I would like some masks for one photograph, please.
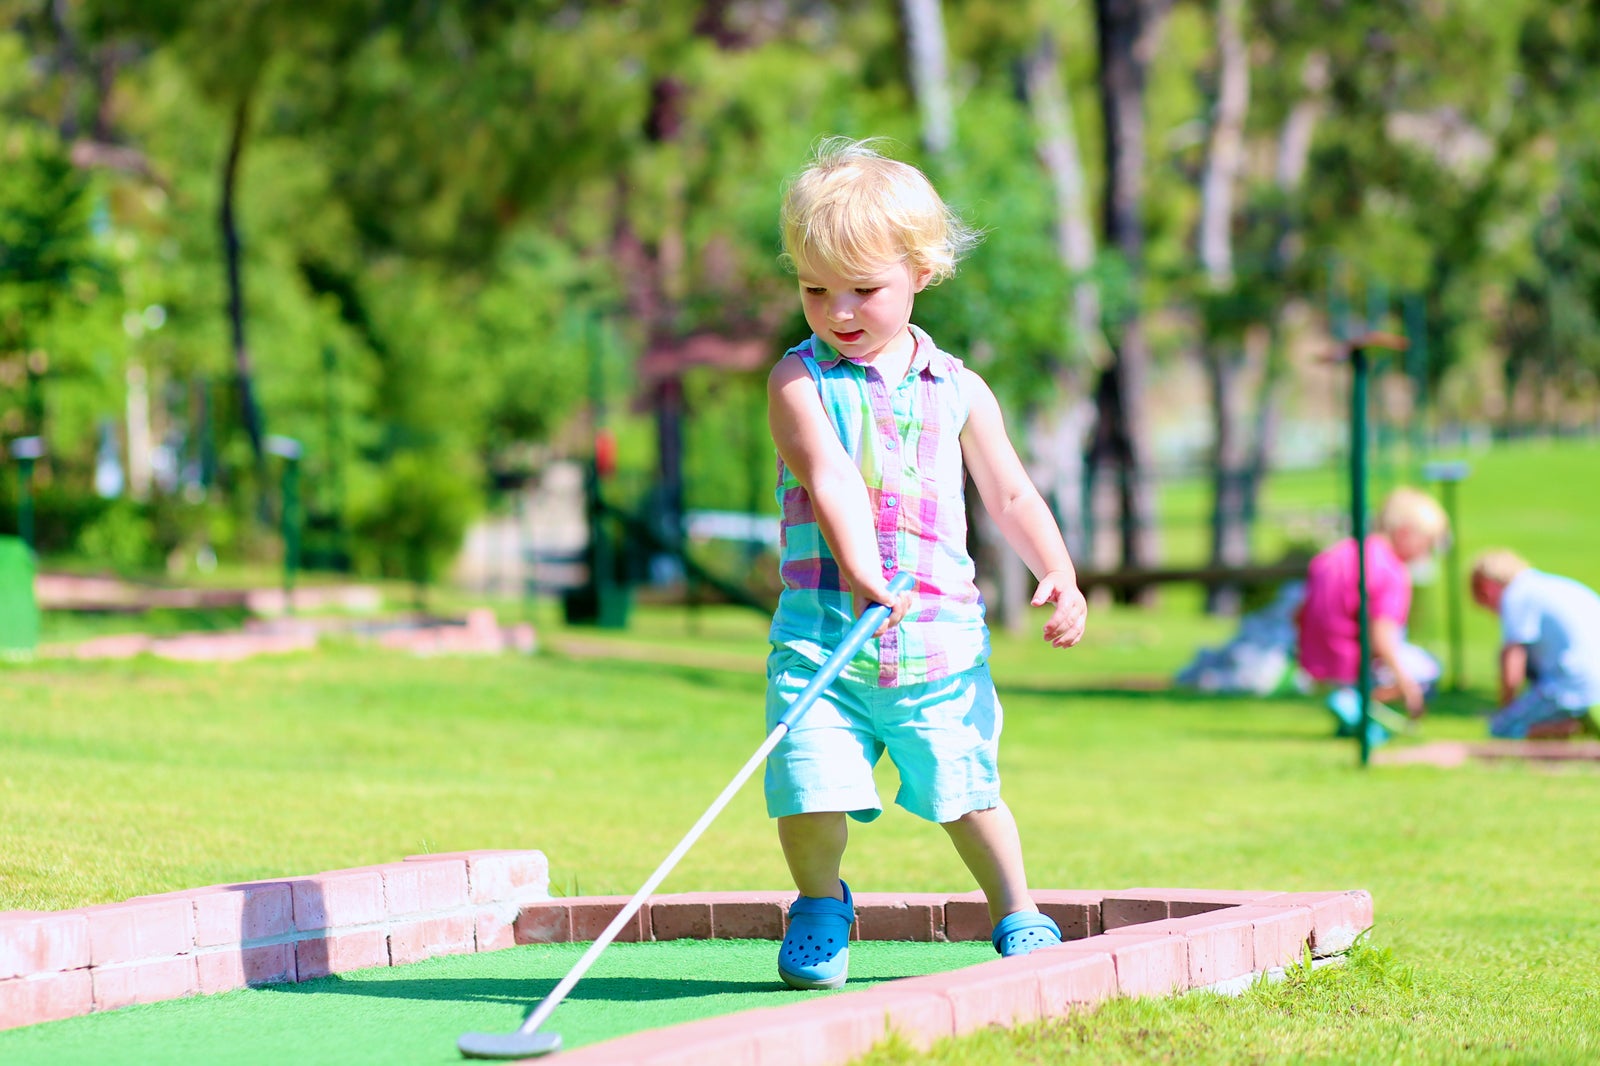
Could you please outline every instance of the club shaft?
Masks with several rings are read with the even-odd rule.
[[[525,1036],[539,1029],[606,948],[637,913],[649,897],[727,805],[805,711],[838,676],[891,613],[887,605],[875,604],[866,609],[775,726],[761,745],[686,834],[568,972],[519,1027],[518,1033]],[[900,594],[914,588],[914,578],[901,572],[890,583],[890,590]]]
[[[597,958],[641,908],[643,904],[743,786],[788,731],[788,725],[780,723],[684,837],[598,937],[570,971],[527,1018],[518,1031],[524,1034],[534,1032],[540,1027],[592,965]]]

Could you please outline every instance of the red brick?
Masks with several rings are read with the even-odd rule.
[[[382,878],[386,914],[391,917],[426,914],[466,907],[470,899],[465,859],[442,859],[430,862],[412,861],[384,864],[366,868],[377,872]]]
[[[1107,894],[1102,903],[1102,923],[1105,930],[1172,917],[1183,917],[1227,907],[1257,902],[1280,894],[1274,891],[1195,889],[1189,888],[1156,888],[1140,887]]]
[[[713,900],[717,898],[713,893],[673,895],[653,898],[649,904],[650,922],[653,938],[660,941],[680,939],[710,939],[713,935]]]
[[[947,896],[940,894],[861,893],[853,896],[857,917],[855,933],[858,939],[927,942],[944,938],[944,907]]]
[[[220,950],[197,955],[198,989],[201,993],[212,994],[242,988],[295,982],[295,944],[285,942],[244,948],[240,950]]]
[[[1152,899],[1140,896],[1128,897],[1117,895],[1111,895],[1102,900],[1101,909],[1103,932],[1109,932],[1126,927],[1164,920],[1171,916],[1170,901],[1163,899]]]
[[[572,918],[572,940],[587,941],[598,939],[602,933],[630,901],[631,897],[613,896],[574,897],[569,902]],[[648,906],[642,906],[622,927],[614,939],[618,942],[637,942],[651,939]]]
[[[293,880],[292,885],[294,922],[297,929],[304,932],[313,932],[384,921],[387,916],[384,898],[382,874],[375,869],[344,870]]]
[[[305,981],[343,972],[389,964],[387,936],[383,930],[368,930],[297,941],[295,962],[298,981]]]
[[[1319,957],[1340,953],[1348,949],[1359,935],[1372,926],[1374,915],[1372,896],[1367,891],[1358,889],[1338,892],[1296,892],[1279,894],[1261,902],[1261,906],[1304,907],[1310,910],[1313,923],[1311,942],[1313,954]]]
[[[194,947],[194,915],[191,901],[183,896],[152,898],[83,908],[82,913],[87,917],[91,964],[96,967],[152,959],[160,959],[191,953]]]
[[[569,942],[574,939],[570,901],[563,899],[528,903],[521,906],[514,924],[516,944]]]
[[[188,894],[194,910],[195,944],[201,947],[239,944],[243,942],[284,936],[294,932],[292,887],[288,881],[245,883],[195,890]]]
[[[1107,892],[1095,890],[1032,890],[1031,895],[1039,909],[1057,922],[1064,940],[1080,939],[1102,933],[1101,903]]]
[[[713,904],[713,932],[715,937],[726,939],[781,939],[784,935],[788,908],[796,898],[796,893],[791,892],[755,892],[733,893]]]
[[[1261,972],[1302,962],[1312,934],[1313,922],[1310,908],[1302,906],[1247,905],[1237,908],[1234,913],[1237,918],[1250,920],[1254,934],[1255,972]]]
[[[1037,950],[1013,963],[1029,968],[1039,979],[1040,1010],[1044,1017],[1063,1016],[1071,1006],[1096,1004],[1117,996],[1118,990],[1114,958],[1108,949],[1090,953],[1068,952],[1052,947]]]
[[[400,965],[441,955],[469,953],[475,948],[475,919],[464,914],[397,921],[391,925],[389,936],[389,960],[392,965]]]
[[[90,962],[90,946],[87,917],[80,911],[43,912],[17,911],[0,914],[0,979],[87,967]]]
[[[559,1059],[562,1066],[763,1066],[759,1046],[752,1027],[745,1020],[753,1011],[637,1033],[612,1040],[560,1052]],[[768,1066],[786,1059],[766,1060]]]
[[[936,991],[951,1002],[954,1031],[958,1035],[991,1025],[1010,1026],[1036,1020],[1041,1016],[1039,978],[1029,967],[1018,965],[1022,959],[997,959],[949,973],[935,974],[896,981],[908,991]]]
[[[422,911],[427,912],[450,910],[468,905],[472,900],[465,861],[415,864],[421,868],[419,883]]]
[[[752,1034],[757,1042],[760,1062],[799,1066],[837,1066],[859,1058],[885,1037],[889,1021],[885,1000],[864,998],[865,992],[808,1000],[736,1016],[751,1021]]]
[[[85,968],[0,980],[0,1030],[64,1019],[90,1013],[94,1005],[91,971]]]
[[[1236,918],[1237,908],[1231,906],[1211,912],[1141,924],[1109,931],[1102,936],[1112,942],[1158,935],[1167,935],[1186,939],[1188,943],[1188,968],[1186,972],[1186,987],[1202,987],[1254,972],[1254,929],[1248,917]]]
[[[1128,997],[1163,996],[1188,989],[1188,941],[1183,937],[1159,933],[1145,936],[1130,934],[1119,936],[1107,933],[1097,938],[1073,943],[1051,951],[1066,951],[1079,948],[1091,953],[1109,948],[1115,964],[1119,992]]]
[[[1191,987],[1203,987],[1251,973],[1255,971],[1254,944],[1254,928],[1248,916],[1240,918],[1234,906],[1211,913],[1172,920],[1172,924],[1184,926],[1189,945],[1189,980]]]
[[[952,941],[990,940],[993,924],[990,919],[986,900],[980,891],[948,897],[945,906],[945,937]]]
[[[466,858],[471,903],[483,903],[527,899],[548,895],[548,863],[543,853],[536,851],[472,852]]]
[[[906,987],[905,981],[893,981],[823,1002],[849,1003],[850,1009],[883,1019],[878,1026],[878,1041],[890,1030],[900,1033],[915,1049],[926,1051],[936,1041],[955,1034],[955,1012],[951,1001],[937,989]]]
[[[195,994],[199,989],[196,959],[191,954],[178,957],[112,965],[97,965],[90,970],[95,1011],[112,1010],[135,1004],[158,1002]]]
[[[475,951],[501,950],[515,946],[518,942],[515,927],[518,912],[503,906],[480,908],[475,916]]]

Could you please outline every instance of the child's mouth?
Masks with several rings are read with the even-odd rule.
[[[864,330],[842,331],[833,331],[837,339],[846,343],[852,343],[860,339],[864,334]]]

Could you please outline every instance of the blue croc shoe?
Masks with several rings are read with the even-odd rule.
[[[1060,929],[1051,918],[1037,911],[1018,911],[1004,917],[994,928],[991,939],[996,951],[1004,957],[1025,955],[1039,948],[1061,944]]]
[[[788,929],[780,949],[779,974],[784,983],[795,989],[836,989],[842,987],[847,979],[849,934],[856,915],[848,885],[841,881],[844,900],[801,896],[790,906]]]
[[[1358,692],[1351,688],[1338,688],[1328,696],[1327,706],[1336,719],[1336,736],[1351,737],[1357,734],[1361,717],[1361,712]]]

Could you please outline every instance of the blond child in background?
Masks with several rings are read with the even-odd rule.
[[[779,744],[767,762],[766,797],[797,890],[779,960],[780,978],[796,988],[836,988],[846,981],[853,897],[840,875],[850,819],[869,822],[882,812],[871,771],[886,750],[902,778],[896,802],[916,816],[942,825],[987,898],[996,950],[1009,957],[1059,942],[1059,930],[1029,895],[1017,825],[1000,796],[997,754],[1003,716],[988,669],[989,639],[967,543],[964,485],[968,475],[1007,540],[1039,579],[1032,604],[1052,607],[1042,635],[1054,647],[1072,647],[1085,631],[1086,605],[1055,519],[1028,477],[1006,433],[998,403],[984,380],[910,322],[915,294],[952,274],[960,254],[976,240],[917,168],[883,157],[869,142],[829,141],[786,191],[781,218],[783,246],[812,336],[786,353],[769,377],[769,422],[778,453],[782,591],[772,624],[767,706],[769,732],[848,629],[861,604],[877,601],[892,608],[885,625]],[[917,577],[913,594],[891,595],[887,579],[899,570]]]
[[[1576,734],[1600,715],[1600,594],[1577,581],[1536,570],[1524,559],[1507,549],[1491,549],[1477,557],[1470,578],[1474,602],[1500,616],[1501,633],[1499,710],[1489,722],[1490,734],[1500,738],[1561,737]]]

